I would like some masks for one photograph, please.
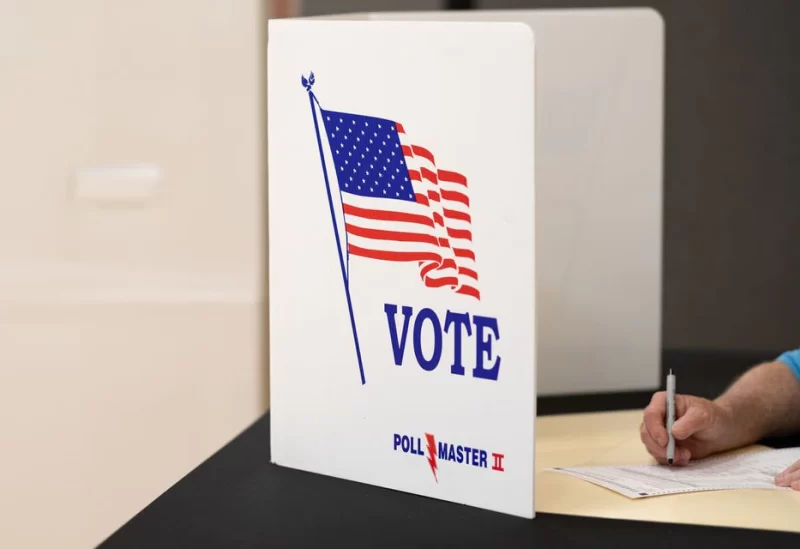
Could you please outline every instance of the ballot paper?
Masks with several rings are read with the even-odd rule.
[[[759,451],[714,457],[692,462],[688,466],[674,467],[656,465],[563,467],[551,469],[601,486],[633,499],[692,492],[740,489],[786,489],[775,485],[775,476],[800,459],[800,447],[783,449]]]

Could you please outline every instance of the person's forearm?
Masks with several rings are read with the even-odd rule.
[[[756,442],[764,437],[785,435],[800,432],[800,382],[786,366],[779,362],[771,362],[754,367],[738,379],[716,402],[730,412],[735,427],[731,432],[731,439],[726,445],[732,448]]]

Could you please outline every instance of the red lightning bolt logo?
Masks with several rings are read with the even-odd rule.
[[[432,472],[437,483],[438,483],[437,468],[436,459],[436,455],[434,435],[426,433],[428,455],[427,459],[431,468]]]

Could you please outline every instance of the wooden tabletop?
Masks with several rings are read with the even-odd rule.
[[[566,475],[544,470],[552,467],[643,464],[653,462],[640,442],[638,431],[641,420],[641,410],[559,415],[538,418],[536,425],[536,512],[540,512],[593,517],[636,520],[800,532],[800,492],[777,490],[733,490],[680,494],[633,500],[602,487]],[[754,446],[742,451],[756,450],[760,447]]]

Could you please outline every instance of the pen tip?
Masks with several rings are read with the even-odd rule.
[[[669,375],[673,375],[673,371],[670,367],[669,371]]]
[[[668,463],[670,467],[671,466],[673,465],[673,459],[668,459]]]

